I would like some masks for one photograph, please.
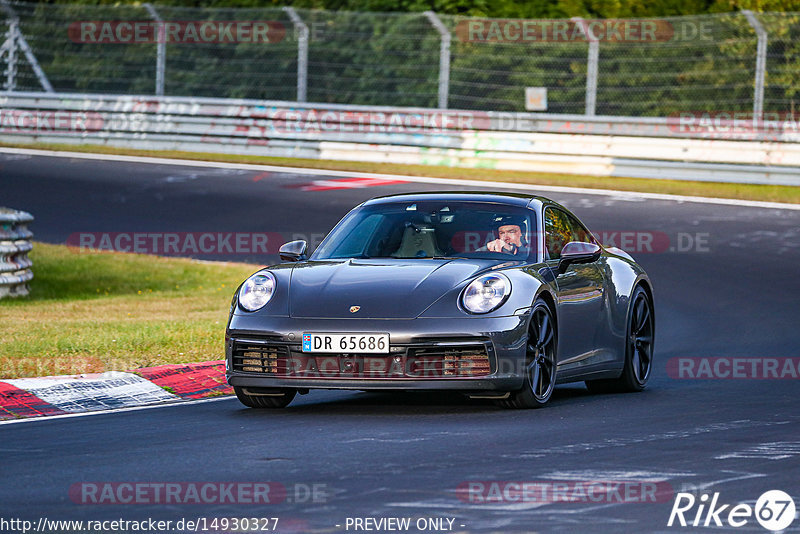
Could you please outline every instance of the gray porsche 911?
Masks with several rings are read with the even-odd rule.
[[[591,391],[640,391],[645,387],[652,369],[655,324],[652,285],[644,270],[624,250],[603,247],[571,212],[547,198],[506,193],[441,193],[396,194],[370,200],[349,211],[309,257],[305,241],[288,242],[279,249],[282,263],[257,271],[235,291],[226,333],[226,376],[243,405],[255,408],[280,408],[311,389],[388,390],[446,389],[493,400],[507,408],[544,407],[557,384],[584,380]]]

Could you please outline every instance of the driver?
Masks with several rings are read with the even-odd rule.
[[[488,243],[486,247],[488,251],[505,253],[515,255],[525,255],[528,253],[527,242],[524,237],[523,232],[524,221],[519,217],[505,216],[496,221],[498,238]]]

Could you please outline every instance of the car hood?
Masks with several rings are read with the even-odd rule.
[[[464,281],[500,263],[496,261],[479,260],[423,259],[402,260],[398,259],[351,259],[347,260],[312,261],[296,265],[292,272],[289,294],[289,316],[298,318],[407,319],[416,318],[438,299]],[[356,311],[350,311],[355,306],[360,308]]]

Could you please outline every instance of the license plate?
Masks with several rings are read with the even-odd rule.
[[[357,353],[361,354],[384,353],[389,353],[389,334],[349,334],[327,333],[303,333],[302,352],[319,353]]]

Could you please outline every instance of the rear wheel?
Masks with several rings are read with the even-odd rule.
[[[234,386],[234,390],[237,397],[241,403],[248,407],[261,409],[266,408],[283,408],[290,404],[298,391],[294,389],[281,389],[267,390],[259,388],[249,388]]]
[[[534,303],[528,334],[525,369],[525,382],[522,389],[511,393],[509,398],[497,401],[499,405],[508,408],[537,408],[545,406],[550,399],[556,383],[556,364],[557,328],[550,307],[542,300],[538,300]]]
[[[590,392],[596,393],[613,392],[638,392],[644,389],[651,373],[653,357],[654,337],[654,315],[651,302],[647,293],[641,286],[637,286],[631,300],[632,304],[628,313],[625,362],[621,376],[617,379],[597,380],[587,381],[586,384]]]

